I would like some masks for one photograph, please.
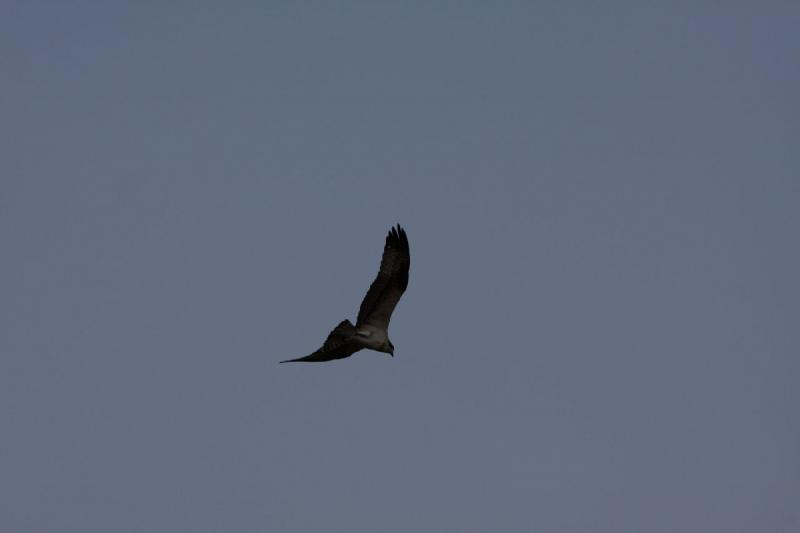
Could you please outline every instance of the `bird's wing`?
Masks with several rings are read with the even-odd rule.
[[[371,285],[361,304],[357,320],[357,327],[367,324],[387,331],[392,312],[406,289],[408,282],[410,259],[409,243],[405,231],[398,225],[390,230],[386,238],[385,245],[378,275]]]
[[[321,362],[344,358],[348,357],[363,347],[357,340],[355,333],[355,328],[349,320],[345,320],[340,323],[329,335],[321,348],[308,356],[290,360],[280,361],[281,363],[290,362]]]

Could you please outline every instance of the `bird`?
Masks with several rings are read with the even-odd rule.
[[[294,362],[323,362],[346,358],[363,349],[369,349],[394,356],[394,346],[388,336],[389,321],[396,306],[408,285],[410,261],[409,243],[405,230],[398,224],[387,233],[379,271],[361,303],[355,326],[348,320],[341,321],[329,334],[322,347],[308,356],[281,361],[279,363]]]

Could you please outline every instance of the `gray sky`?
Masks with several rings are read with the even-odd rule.
[[[800,528],[800,311],[798,69],[800,9],[795,2],[651,3],[484,2],[388,3],[189,2],[6,2],[0,8],[0,136],[0,529],[5,532],[409,532],[795,532]],[[366,351],[344,361],[317,365],[278,365],[276,361],[313,352],[339,320],[352,318],[377,269],[386,230],[396,221],[407,227],[412,251],[411,283],[391,322],[396,358]]]

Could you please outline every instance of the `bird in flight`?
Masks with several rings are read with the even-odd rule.
[[[365,348],[394,355],[394,347],[388,337],[388,328],[391,315],[407,286],[410,262],[409,244],[405,231],[398,225],[390,230],[386,238],[383,254],[378,275],[371,285],[361,304],[355,326],[347,319],[338,324],[328,336],[321,348],[308,356],[279,362],[322,362],[345,358]]]

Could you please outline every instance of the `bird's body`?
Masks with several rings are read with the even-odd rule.
[[[360,306],[357,322],[355,326],[348,320],[342,321],[329,335],[322,347],[308,356],[280,362],[321,362],[345,358],[362,349],[369,349],[393,355],[394,347],[388,337],[388,325],[392,313],[407,286],[410,261],[410,254],[408,241],[405,231],[398,225],[391,229],[387,236],[379,272],[369,289]]]
[[[386,346],[389,342],[387,331],[367,325],[360,328],[356,328],[356,338],[363,343],[365,348],[374,349],[372,350],[380,351],[382,347]]]

